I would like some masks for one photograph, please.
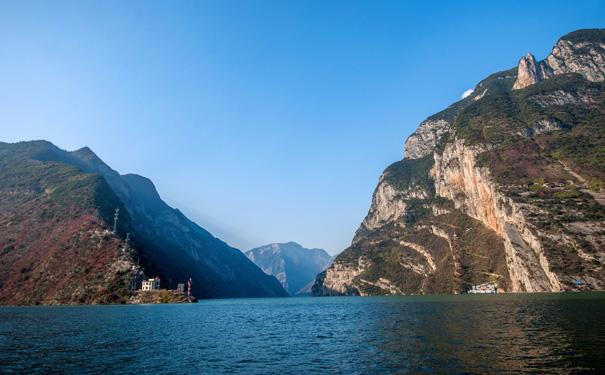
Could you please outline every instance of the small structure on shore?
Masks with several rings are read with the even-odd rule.
[[[142,282],[142,290],[144,291],[155,290],[159,290],[160,288],[160,279],[161,278],[157,277],[154,279],[149,279]]]

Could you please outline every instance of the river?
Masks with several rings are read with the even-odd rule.
[[[0,307],[0,373],[12,374],[321,374],[464,373],[605,373],[605,292],[544,294],[453,295],[429,296],[297,298],[203,300],[196,304],[39,307]]]

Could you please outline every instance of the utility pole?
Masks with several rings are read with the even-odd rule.
[[[119,215],[119,208],[116,208],[114,216],[114,223],[112,235],[116,235],[117,223]]]

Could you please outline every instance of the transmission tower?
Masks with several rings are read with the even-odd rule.
[[[116,235],[117,223],[119,215],[119,208],[116,208],[114,216],[114,223],[112,235]]]

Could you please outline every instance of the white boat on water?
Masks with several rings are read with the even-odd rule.
[[[468,290],[467,294],[485,294],[498,293],[498,289],[497,285],[493,284],[485,284],[483,285],[476,285],[472,286],[470,290]]]

